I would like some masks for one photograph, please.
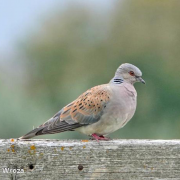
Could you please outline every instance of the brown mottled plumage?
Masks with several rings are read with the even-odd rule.
[[[82,122],[78,120],[80,115],[87,116],[91,116],[93,115],[94,117],[98,115],[106,106],[106,104],[109,100],[110,93],[107,90],[106,85],[101,85],[92,88],[88,90],[80,96],[74,101],[68,105],[64,107],[62,112],[60,116],[60,118],[62,121],[69,117],[70,116],[72,120],[73,120],[76,122]]]

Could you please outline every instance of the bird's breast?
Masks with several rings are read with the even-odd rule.
[[[90,125],[84,127],[78,128],[78,131],[82,132],[82,133],[90,135],[91,134],[96,133],[100,135],[104,135],[109,134],[123,127],[133,116],[135,112],[136,108],[136,98],[137,94],[132,91],[128,91],[125,87],[121,87],[121,88],[117,89],[119,88],[112,89],[111,94],[111,98],[106,107],[103,111],[103,113],[99,121]]]
[[[135,94],[133,91],[129,91],[126,89],[120,89],[120,91],[115,91],[111,101],[109,103],[106,110],[105,110],[103,115],[100,120],[101,123],[102,121],[102,125],[104,128],[104,134],[108,134],[117,130],[123,127],[133,116],[135,112],[137,103],[137,95],[135,90]]]

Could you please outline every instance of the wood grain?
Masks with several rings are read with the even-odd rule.
[[[94,180],[94,179],[101,180],[125,180],[132,179],[137,180],[146,179],[150,180],[151,179],[180,179],[180,140],[116,140],[96,142],[97,141],[79,140],[23,140],[11,139],[3,140],[0,140],[0,180],[62,180],[73,180],[77,179]],[[11,172],[3,172],[5,167],[6,168],[12,169]],[[21,168],[21,173],[16,171]]]

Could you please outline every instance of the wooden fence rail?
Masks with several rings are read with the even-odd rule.
[[[32,140],[2,139],[0,142],[0,180],[74,180],[78,179],[93,180],[127,180],[132,179],[136,180],[165,179],[173,180],[178,179],[180,180],[180,140],[122,140],[100,141],[100,142],[84,140]]]

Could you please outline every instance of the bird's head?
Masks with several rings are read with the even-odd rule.
[[[115,74],[116,79],[117,78],[121,78],[124,80],[122,81],[128,82],[132,84],[137,83],[135,82],[140,82],[144,84],[145,84],[145,82],[142,78],[142,76],[141,78],[142,74],[141,70],[137,67],[133,65],[128,63],[123,63],[125,64],[120,65]]]

